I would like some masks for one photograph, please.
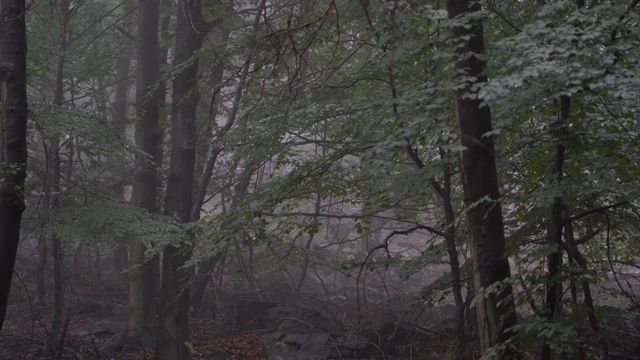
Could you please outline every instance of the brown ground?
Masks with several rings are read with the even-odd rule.
[[[64,350],[60,356],[44,353],[42,349],[48,334],[51,322],[51,308],[31,305],[25,296],[14,296],[8,310],[7,317],[2,333],[5,338],[4,343],[0,344],[0,360],[45,359],[81,359],[85,360],[102,359],[99,355],[98,351],[111,335],[106,334],[93,337],[76,335],[75,331],[98,326],[105,327],[113,333],[124,331],[126,327],[125,316],[124,294],[115,294],[111,293],[100,296],[92,293],[92,298],[78,296],[70,301],[71,307],[75,310],[89,303],[100,302],[117,305],[110,311],[91,311],[78,315],[71,315],[63,346]],[[205,347],[213,344],[227,351],[233,360],[243,360],[266,359],[260,338],[264,331],[239,332],[231,331],[219,322],[193,318],[191,325],[194,350],[194,359],[205,359]],[[138,351],[119,355],[114,359],[130,360],[153,359],[153,348],[145,348]],[[441,337],[434,335],[432,349],[443,357],[448,351],[448,342]],[[387,359],[420,359],[419,354],[406,354],[401,356],[389,357]],[[470,358],[476,358],[477,353],[477,349],[470,349]],[[336,343],[341,340],[336,338]]]

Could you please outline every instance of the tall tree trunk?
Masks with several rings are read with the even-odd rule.
[[[562,263],[563,255],[562,232],[563,234],[563,218],[562,214],[563,210],[562,196],[561,195],[554,198],[548,222],[547,243],[553,248],[547,256],[547,274],[546,284],[547,290],[544,310],[546,315],[547,321],[551,322],[561,310],[560,306],[562,294],[562,281],[558,279]],[[566,96],[561,96],[560,101],[560,110],[555,132],[556,139],[561,142],[556,146],[556,153],[552,172],[553,180],[559,184],[563,178],[563,167],[565,159],[565,146],[561,141],[565,131],[561,130],[569,117],[570,107],[570,97]],[[552,356],[551,350],[548,344],[549,339],[545,337],[543,340],[543,344],[541,352],[541,360],[550,360]]]
[[[444,185],[442,191],[442,197],[441,201],[445,212],[445,222],[446,226],[445,233],[445,240],[447,244],[447,250],[449,257],[450,266],[452,279],[451,284],[455,307],[455,313],[456,331],[453,344],[454,354],[454,360],[460,360],[464,359],[465,347],[465,302],[462,295],[462,280],[456,240],[455,214],[452,203],[452,190],[451,183],[452,173],[448,165],[445,164],[443,170]]]
[[[112,120],[112,125],[119,136],[126,137],[128,101],[128,96],[130,84],[129,75],[131,64],[130,54],[125,53],[119,58],[117,66],[117,77],[118,81],[115,86],[114,95],[114,99],[111,116]],[[127,278],[124,274],[124,270],[128,268],[128,252],[126,240],[121,237],[115,238],[116,246],[113,250],[113,262],[116,279],[121,283],[126,283]],[[122,9],[125,15],[124,24],[125,28],[130,28],[130,26],[132,16],[125,16],[130,12],[126,6]],[[121,185],[115,190],[119,199],[125,201],[125,186]],[[115,159],[116,163],[124,163],[126,158],[122,155],[118,155]]]
[[[178,0],[178,6],[174,66],[182,68],[173,81],[173,92],[170,165],[167,183],[165,213],[176,218],[182,223],[188,223],[191,219],[195,165],[196,117],[198,94],[197,77],[199,60],[193,57],[212,26],[201,18],[201,5],[199,0]],[[157,359],[178,360],[191,359],[191,352],[189,326],[189,302],[188,273],[181,269],[190,254],[189,245],[184,241],[179,247],[168,245],[163,249],[162,280],[158,301],[158,311],[160,326],[156,350]]]
[[[60,237],[54,234],[52,240],[54,283],[53,315],[50,336],[45,346],[45,352],[59,354],[62,349],[62,345],[64,330],[63,318],[64,308],[64,276],[63,271],[64,251]],[[54,94],[53,105],[56,110],[61,111],[64,103],[64,79],[67,45],[67,28],[70,16],[69,0],[61,0],[59,3],[59,15],[60,19],[59,32],[59,54],[57,65]],[[52,161],[49,166],[52,173],[50,180],[52,183],[52,191],[59,194],[61,187],[61,172],[59,152],[60,141],[56,134],[49,142],[49,147],[50,157]],[[59,195],[51,198],[51,209],[59,208]]]
[[[562,282],[559,278],[564,254],[563,249],[562,237],[563,231],[563,209],[562,194],[553,198],[553,203],[548,221],[547,242],[552,248],[547,257],[547,269],[545,309],[546,317],[547,321],[552,322],[556,316],[560,313],[563,290]],[[567,132],[565,128],[566,124],[569,119],[571,104],[571,97],[564,95],[559,98],[560,107],[557,121],[552,134],[558,142],[554,162],[552,173],[553,180],[559,185],[563,179],[565,156],[565,149],[564,138]],[[548,338],[544,336],[541,354],[541,360],[550,360],[553,354],[548,343]],[[576,2],[578,9],[584,7],[584,1],[578,0]]]
[[[165,94],[157,84],[160,79],[159,12],[160,0],[140,0],[139,5],[137,44],[138,64],[136,82],[136,107],[138,118],[136,122],[135,137],[136,143],[151,159],[137,157],[131,203],[152,213],[159,213],[158,198],[158,170],[162,162],[162,133],[159,122],[161,97]],[[155,323],[155,313],[153,305],[158,287],[159,258],[155,256],[147,261],[145,259],[146,246],[135,238],[131,245],[130,263],[137,265],[130,270],[129,299],[128,308],[129,312],[128,325],[129,330],[141,330]]]
[[[123,57],[119,60],[117,70],[118,82],[115,87],[113,108],[112,115],[112,123],[118,135],[122,137],[126,137],[129,80],[130,60],[128,57]],[[123,272],[128,266],[127,244],[124,238],[118,237],[116,240],[116,246],[113,250],[113,262],[116,278],[120,283],[124,283],[126,279]],[[124,201],[125,197],[125,191],[124,186],[120,186],[116,191],[119,199]],[[117,156],[116,163],[125,163],[124,156]]]
[[[474,278],[474,288],[479,292],[497,283],[510,278],[510,268],[508,260],[505,256],[505,235],[499,195],[498,181],[494,155],[494,144],[491,136],[484,136],[491,131],[491,114],[489,108],[481,105],[481,100],[468,96],[474,85],[486,82],[486,76],[483,72],[485,64],[480,58],[484,51],[483,22],[477,15],[481,9],[480,3],[469,0],[448,0],[447,4],[449,17],[466,23],[452,27],[452,34],[456,42],[456,70],[462,83],[456,95],[456,108],[460,134],[460,141],[465,148],[460,157],[465,203],[469,208],[467,212],[468,226],[473,258]],[[484,295],[478,295],[476,304],[481,347],[483,351],[507,340],[510,334],[505,330],[517,324],[511,286],[503,284],[494,292]]]
[[[2,0],[0,4],[2,31],[0,37],[0,96],[1,100],[0,111],[0,185],[0,234],[0,333],[3,326],[19,240],[21,219],[25,207],[24,200],[24,183],[26,175],[27,151],[26,139],[27,127],[26,64],[27,41],[26,37],[25,14],[25,0]]]
[[[62,338],[61,337],[63,329],[62,317],[64,310],[64,276],[63,271],[64,251],[60,237],[54,234],[51,238],[52,248],[53,272],[54,283],[53,304],[53,314],[50,333],[44,348],[46,352],[51,354],[56,353],[60,350]],[[53,193],[59,194],[60,188],[60,160],[58,151],[60,146],[58,137],[54,137],[49,141],[47,158],[48,166],[48,173],[46,181],[50,183],[49,188]],[[51,198],[49,211],[52,212],[59,207],[59,200],[57,196],[52,198],[50,193],[44,195]],[[58,85],[56,85],[56,94],[62,93],[62,77],[60,77],[60,92],[58,92]],[[62,103],[58,95],[54,99],[54,104],[60,103],[59,109]],[[59,64],[58,70],[63,69]]]

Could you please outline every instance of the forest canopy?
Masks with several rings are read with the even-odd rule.
[[[0,156],[0,266],[9,278],[0,290],[10,296],[6,310],[0,301],[0,358],[72,358],[150,358],[178,360],[195,358],[298,359],[308,343],[277,350],[297,333],[318,334],[317,316],[333,324],[316,358],[455,359],[635,359],[640,348],[640,102],[640,9],[638,0],[447,0],[30,0],[2,0]],[[102,323],[111,336],[84,335],[88,303],[108,309],[114,318]],[[258,351],[241,353],[230,340],[251,342]],[[27,144],[28,158],[12,155],[17,139]],[[311,331],[283,325],[292,317],[315,328]],[[26,37],[5,35],[23,19]],[[19,77],[19,52],[26,52],[25,78]],[[16,119],[14,105],[29,112]],[[26,88],[26,99],[16,97],[21,85]],[[14,131],[13,123],[26,127],[26,134]],[[234,330],[218,338],[211,334]]]

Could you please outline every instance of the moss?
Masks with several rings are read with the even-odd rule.
[[[211,344],[204,347],[207,352],[213,353],[217,355],[228,355],[228,352],[224,349],[214,344]]]

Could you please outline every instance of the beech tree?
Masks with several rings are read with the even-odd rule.
[[[638,0],[478,2],[469,0],[428,1],[278,0],[207,1],[189,0],[53,1],[35,0],[28,16],[30,33],[29,105],[34,124],[25,197],[31,216],[22,222],[23,240],[15,309],[25,309],[32,282],[37,282],[38,309],[49,310],[44,291],[50,280],[68,304],[84,299],[85,289],[107,289],[129,306],[128,331],[135,337],[156,338],[156,358],[186,359],[201,351],[202,342],[190,339],[189,311],[216,320],[239,298],[307,306],[349,319],[359,328],[370,327],[384,310],[407,321],[419,321],[425,312],[452,317],[437,323],[451,333],[445,355],[456,359],[529,357],[586,359],[611,357],[637,345],[638,295],[640,184],[638,112],[640,37]],[[30,262],[36,239],[58,239],[55,252],[68,254],[55,270],[93,269],[101,277],[44,276],[51,264]],[[136,64],[136,109],[127,114],[126,97],[131,64]],[[48,321],[34,331],[34,342],[44,343],[53,328]],[[114,270],[131,278],[128,286],[98,264],[113,261]],[[50,350],[64,357],[79,342],[69,341]],[[46,241],[39,242],[40,261],[51,255]],[[415,357],[416,342],[397,351]],[[159,290],[156,256],[163,253]],[[72,312],[62,328],[78,326]],[[129,268],[121,251],[131,244]],[[165,89],[169,124],[163,122]],[[431,336],[412,326],[417,338]],[[370,339],[379,349],[387,339]],[[52,145],[45,161],[42,144]],[[12,320],[9,331],[23,335]],[[50,312],[65,321],[64,311]]]
[[[483,352],[497,345],[506,343],[510,336],[509,329],[517,324],[511,285],[507,282],[511,276],[509,262],[506,256],[504,230],[495,157],[495,148],[491,134],[492,126],[490,109],[477,96],[477,85],[487,81],[484,61],[480,59],[484,53],[484,36],[482,19],[478,19],[477,15],[481,9],[479,2],[465,0],[448,0],[447,5],[449,17],[461,23],[454,25],[451,30],[456,51],[455,68],[460,79],[460,84],[456,96],[456,110],[460,134],[460,141],[464,148],[460,154],[460,166],[466,206],[469,235],[473,260],[474,287],[478,292],[476,304],[479,335]],[[505,358],[503,354],[495,358]]]
[[[161,99],[164,95],[164,88],[160,83],[160,49],[159,38],[160,0],[139,1],[138,30],[136,37],[137,54],[136,99],[136,114],[137,118],[135,132],[136,145],[145,153],[137,157],[132,191],[131,204],[142,208],[152,213],[160,213],[159,194],[160,183],[158,173],[162,164],[162,131],[160,127],[160,107]],[[139,239],[132,239],[130,260],[133,267],[129,272],[129,309],[128,326],[129,330],[149,334],[148,327],[156,325],[155,302],[158,284],[159,259],[157,255],[148,260],[144,252],[150,247]]]
[[[64,250],[60,234],[53,233],[51,237],[54,274],[53,315],[51,322],[51,335],[44,345],[46,353],[58,354],[62,352],[64,328],[66,322],[64,310],[64,290],[65,286],[64,273]],[[59,53],[57,58],[53,99],[53,108],[61,112],[65,101],[65,90],[64,83],[67,60],[68,38],[68,27],[72,14],[69,0],[62,0],[57,4],[56,11],[58,15],[58,49]],[[47,163],[51,173],[47,175],[45,186],[48,191],[47,197],[51,197],[49,210],[57,211],[60,207],[60,201],[58,196],[52,196],[52,193],[60,194],[61,188],[61,153],[59,133],[52,133],[45,141],[47,145]]]
[[[171,135],[171,150],[169,172],[167,176],[165,214],[182,224],[190,223],[191,219],[196,156],[196,113],[199,94],[195,90],[198,76],[199,60],[196,53],[201,47],[213,24],[203,18],[201,1],[179,0],[178,7],[173,65],[177,70],[172,86]],[[190,308],[189,304],[190,290],[188,286],[189,272],[183,267],[189,258],[191,234],[186,235],[163,247],[162,279],[158,298],[159,332],[156,353],[159,359],[191,359],[189,319]]]
[[[0,3],[2,31],[0,38],[0,209],[0,333],[3,327],[19,241],[22,215],[25,208],[24,197],[24,184],[26,175],[27,153],[27,67],[26,56],[27,46],[26,23],[26,9],[24,0],[4,0]]]

